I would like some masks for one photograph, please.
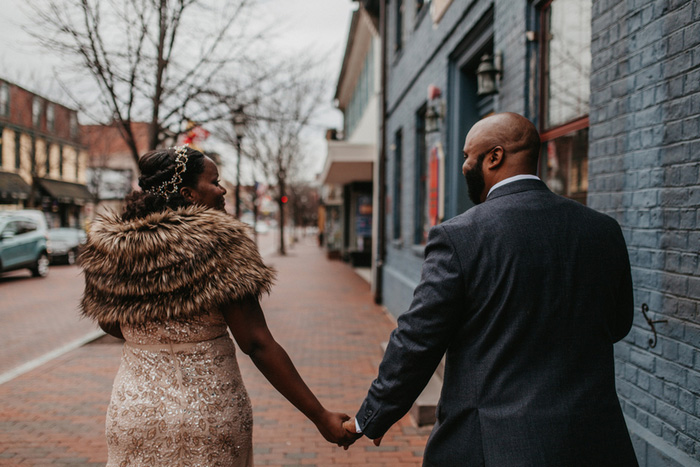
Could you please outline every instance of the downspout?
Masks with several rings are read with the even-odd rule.
[[[387,107],[386,90],[387,75],[386,70],[387,59],[386,54],[387,45],[386,36],[387,25],[386,4],[387,0],[380,0],[380,20],[381,67],[380,78],[381,93],[380,116],[380,147],[378,165],[378,231],[378,240],[376,266],[376,281],[374,301],[380,305],[383,301],[383,267],[386,255],[386,111]]]

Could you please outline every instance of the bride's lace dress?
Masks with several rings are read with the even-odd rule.
[[[253,466],[251,405],[239,371],[234,343],[228,335],[226,322],[219,312],[183,321],[171,321],[133,326],[122,325],[122,331],[126,340],[120,367],[115,380],[107,415],[106,430],[109,453],[108,467],[125,466],[168,466]]]

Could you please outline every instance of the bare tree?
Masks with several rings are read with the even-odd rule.
[[[77,76],[90,78],[96,92],[75,93],[76,85],[62,85],[80,109],[99,121],[116,124],[135,158],[138,154],[131,122],[149,121],[149,150],[185,131],[188,121],[202,123],[220,119],[227,111],[223,103],[251,93],[270,74],[264,63],[254,57],[260,56],[263,34],[250,28],[253,0],[231,0],[224,2],[209,0],[30,0],[35,25],[28,30],[45,48],[60,53]],[[85,82],[79,89],[85,90]]]
[[[244,154],[255,166],[264,180],[278,189],[276,198],[279,209],[279,221],[280,235],[279,254],[286,254],[284,230],[285,226],[285,204],[283,200],[287,193],[287,188],[290,183],[303,178],[306,162],[304,136],[312,124],[312,120],[322,103],[325,96],[325,82],[313,74],[317,65],[309,61],[296,63],[296,69],[290,71],[282,83],[275,83],[269,92],[264,94],[255,107],[246,111],[251,111],[243,148]]]

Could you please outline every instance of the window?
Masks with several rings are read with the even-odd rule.
[[[78,123],[77,114],[73,112],[71,112],[69,119],[70,117],[69,123],[70,121],[70,134],[72,138],[76,138],[78,135]]]
[[[4,82],[0,82],[0,115],[9,116],[10,110],[10,92],[9,85]]]
[[[51,150],[51,145],[47,143],[47,144],[44,145],[45,167],[45,173],[47,177],[50,173],[51,168],[50,159],[51,153],[50,148]]]
[[[15,132],[15,169],[20,169],[21,165],[21,141],[20,134],[16,129]]]
[[[549,0],[541,10],[541,66],[542,70],[541,93],[541,137],[543,145],[540,160],[540,175],[553,192],[585,203],[587,194],[588,167],[587,162],[588,142],[591,48],[591,0]]]
[[[59,164],[58,168],[59,170],[59,174],[62,179],[63,176],[64,155],[63,153],[63,145],[59,145]]]
[[[401,51],[403,47],[404,23],[404,7],[403,0],[397,0],[396,3],[395,14],[396,18],[395,39],[395,43],[394,48],[396,52]]]
[[[41,120],[42,103],[39,97],[34,96],[32,103],[32,122],[34,127],[39,127]]]
[[[55,130],[55,107],[53,103],[49,103],[47,104],[46,113],[46,117],[47,131],[52,132],[56,131]]]
[[[28,233],[37,230],[37,224],[31,221],[19,221],[17,227],[17,235]]]
[[[427,241],[427,236],[429,228],[429,218],[428,175],[427,134],[425,130],[425,120],[426,106],[423,106],[416,116],[416,151],[415,155],[416,173],[416,187],[415,192],[416,196],[415,205],[416,206],[415,217],[414,244],[425,244]]]
[[[393,227],[392,231],[393,239],[397,240],[402,237],[401,228],[402,206],[402,149],[403,145],[402,130],[400,129],[395,133],[394,142],[394,169],[393,178],[394,182],[393,199]]]
[[[75,154],[75,176],[77,180],[79,177],[80,165],[80,161],[79,152],[76,147]]]
[[[374,39],[372,39],[368,52],[365,56],[363,67],[345,113],[345,132],[346,138],[351,136],[357,125],[362,118],[371,97],[374,93]]]
[[[0,128],[0,169],[3,165],[3,145],[4,133],[4,129],[1,125]]]

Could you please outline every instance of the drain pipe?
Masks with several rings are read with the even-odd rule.
[[[386,55],[387,45],[386,35],[387,27],[386,0],[380,0],[380,28],[381,62],[380,85],[381,89],[380,120],[380,146],[378,165],[378,217],[378,239],[376,263],[376,282],[374,300],[376,304],[382,304],[383,300],[383,268],[386,255],[386,161],[386,118],[387,102],[386,95],[387,69],[387,59]]]

